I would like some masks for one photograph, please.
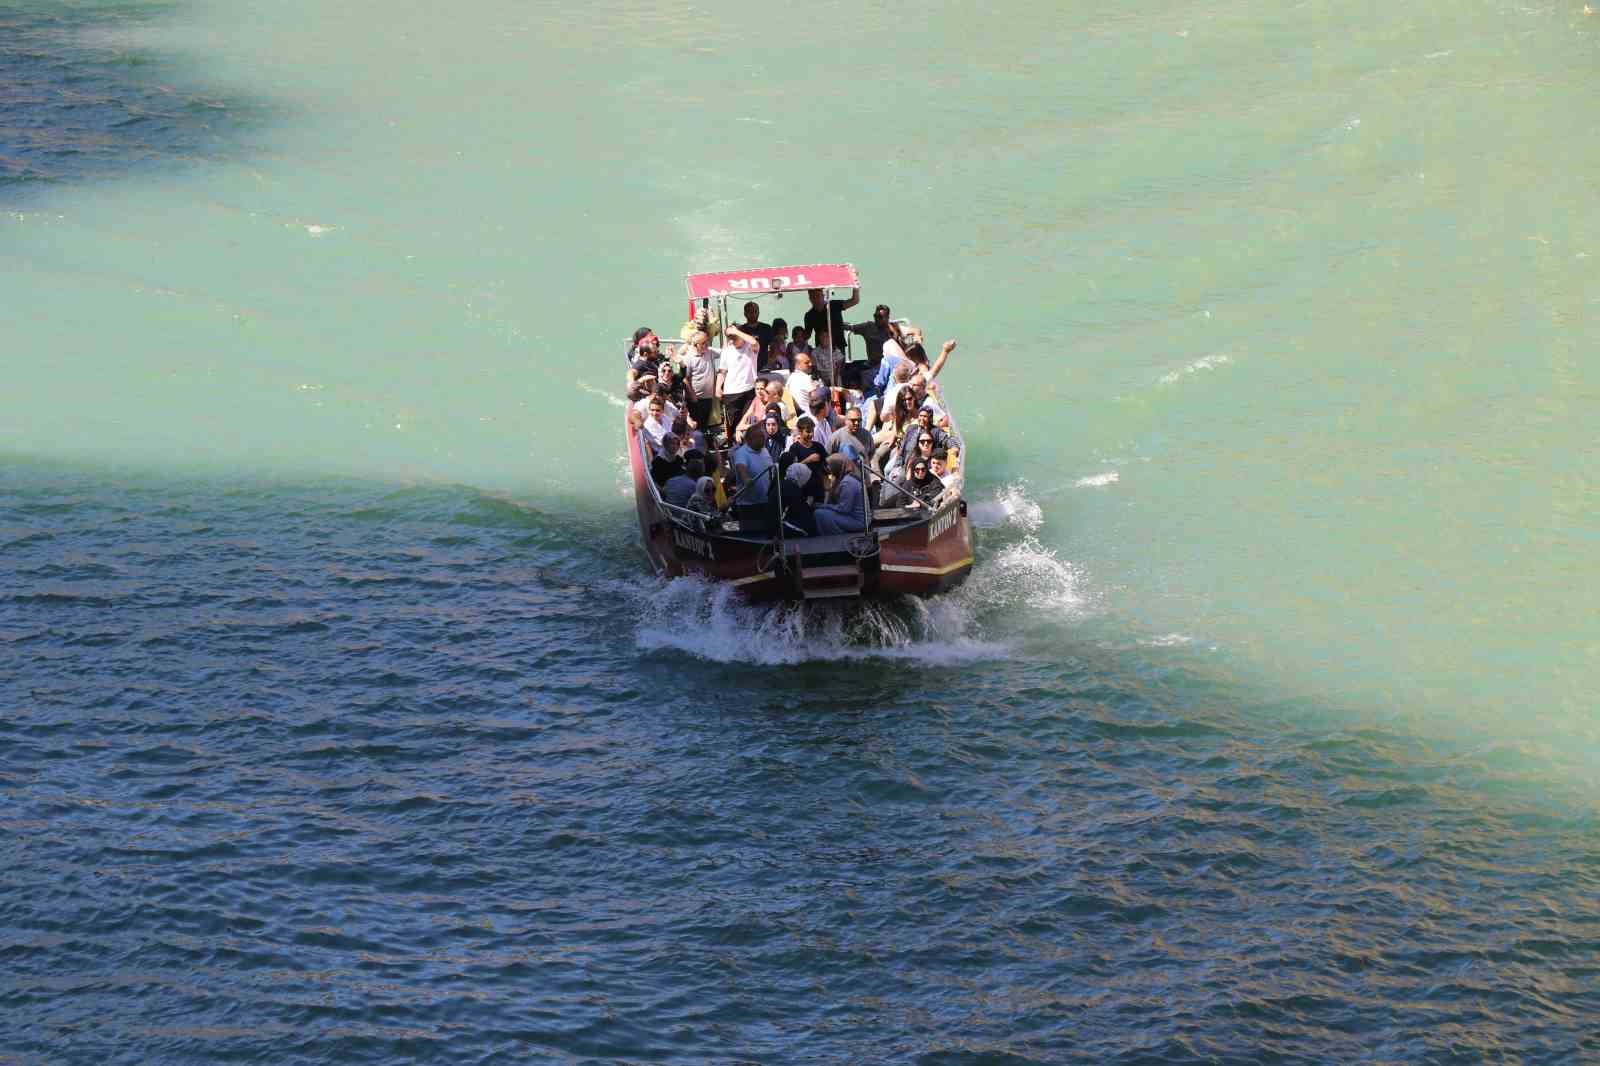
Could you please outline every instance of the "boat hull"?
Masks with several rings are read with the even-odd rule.
[[[789,538],[781,551],[773,544],[729,535],[713,529],[696,530],[672,519],[658,501],[640,442],[625,421],[624,433],[630,464],[642,544],[656,572],[669,577],[695,575],[729,584],[750,601],[856,596],[932,595],[958,586],[970,572],[973,561],[970,525],[963,500],[950,500],[924,520],[897,524],[895,528],[839,537]],[[848,566],[808,567],[807,560],[825,557],[832,563],[846,561]],[[819,579],[815,576],[824,570],[841,571],[848,569],[854,573]]]

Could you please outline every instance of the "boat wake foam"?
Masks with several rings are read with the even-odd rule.
[[[998,499],[972,505],[1002,516],[1000,526],[1026,530],[1021,540],[982,552],[967,582],[951,592],[926,599],[908,597],[847,603],[749,604],[731,586],[691,576],[623,587],[644,600],[635,637],[640,651],[680,651],[714,662],[775,664],[881,658],[945,665],[1011,658],[1018,653],[1022,637],[1035,631],[1039,621],[1063,622],[1086,616],[1094,607],[1079,570],[1039,543],[1033,534],[1042,521],[1042,512],[1018,484],[1001,489]]]
[[[1042,508],[1027,495],[1026,483],[1019,481],[1003,486],[991,500],[969,501],[969,518],[972,526],[978,529],[1014,528],[1030,533],[1038,532],[1044,522]]]

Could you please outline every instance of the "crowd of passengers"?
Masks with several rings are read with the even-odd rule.
[[[859,289],[846,300],[829,300],[814,288],[803,322],[791,327],[782,317],[762,323],[757,302],[745,303],[741,324],[720,326],[704,307],[680,329],[681,346],[664,346],[650,327],[636,329],[628,354],[627,390],[631,421],[653,448],[651,474],[665,502],[714,518],[735,506],[764,505],[781,496],[783,520],[794,532],[820,536],[864,529],[864,496],[878,506],[934,507],[958,475],[961,449],[936,380],[957,344],[949,339],[930,360],[920,330],[895,323],[889,307],[880,303],[869,320],[847,325],[842,314],[859,302]],[[863,339],[867,359],[847,362],[832,341],[848,332]],[[724,342],[719,350],[711,346],[719,332]]]

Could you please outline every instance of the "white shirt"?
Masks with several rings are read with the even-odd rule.
[[[757,353],[753,346],[742,348],[735,342],[730,342],[720,352],[719,371],[724,373],[723,390],[725,394],[736,395],[753,390],[756,379]]]
[[[642,418],[649,419],[649,406],[651,397],[646,396],[633,403],[633,410],[639,414]],[[666,401],[663,413],[664,418],[669,426],[678,416],[678,408],[670,401]]]
[[[654,450],[659,451],[662,445],[662,438],[670,432],[675,419],[674,415],[664,412],[663,419],[658,421],[647,414],[642,423],[643,430],[649,436]]]
[[[809,411],[811,396],[817,384],[816,379],[808,372],[796,370],[789,374],[786,387],[795,408],[801,413],[805,413]]]

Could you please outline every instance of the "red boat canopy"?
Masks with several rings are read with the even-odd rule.
[[[717,273],[691,274],[686,278],[688,294],[690,301],[731,295],[797,291],[815,288],[858,288],[859,284],[854,267],[848,264],[817,264],[802,266],[790,266]]]

